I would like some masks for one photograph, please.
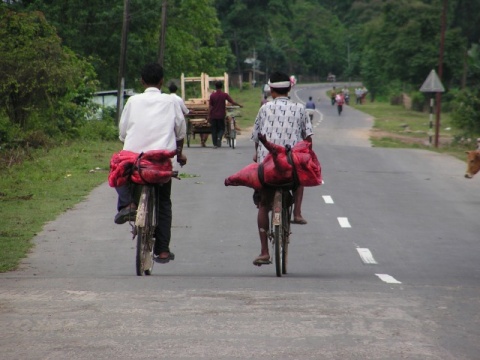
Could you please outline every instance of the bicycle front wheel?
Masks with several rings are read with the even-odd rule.
[[[136,272],[138,276],[151,275],[154,263],[153,258],[154,239],[153,236],[155,228],[155,188],[148,186],[143,186],[138,208],[136,222],[137,243],[136,252]]]
[[[153,268],[153,245],[154,241],[153,237],[149,234],[149,230],[146,228],[140,228],[140,226],[137,230],[137,238],[136,261],[136,272],[138,276],[151,275]]]

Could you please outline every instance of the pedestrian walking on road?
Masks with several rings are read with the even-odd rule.
[[[216,91],[210,95],[209,104],[209,119],[212,129],[212,140],[214,148],[221,147],[222,140],[225,130],[226,102],[227,101],[233,105],[242,107],[243,106],[233,100],[228,93],[222,91],[223,83],[218,80],[215,84]]]

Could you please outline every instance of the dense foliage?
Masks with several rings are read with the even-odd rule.
[[[373,95],[385,95],[407,91],[417,91],[431,70],[438,68],[442,10],[446,3],[446,31],[442,81],[450,94],[451,104],[459,124],[465,125],[468,108],[469,129],[476,129],[480,120],[480,110],[474,99],[479,96],[480,80],[476,50],[480,37],[480,1],[465,0],[305,0],[130,0],[126,73],[126,87],[139,89],[138,72],[143,63],[158,60],[162,14],[162,2],[167,1],[165,55],[164,62],[168,79],[179,78],[181,73],[192,77],[204,72],[214,75],[225,72],[242,74],[254,70],[259,81],[264,81],[270,71],[280,69],[297,76],[300,81],[325,81],[328,72],[335,73],[339,80],[361,79]],[[33,68],[44,69],[46,80],[65,75],[58,89],[36,91],[29,85],[32,96],[25,97],[39,104],[38,97],[43,95],[43,104],[61,101],[63,109],[57,117],[62,123],[75,122],[71,104],[78,104],[79,88],[90,89],[90,77],[95,71],[101,89],[116,89],[117,83],[124,0],[81,0],[11,0],[1,5],[3,17],[7,10],[16,12],[26,23],[21,33],[2,24],[3,38],[7,38],[2,55],[3,64],[18,58]],[[8,76],[1,79],[2,94],[13,86],[12,81],[23,84],[34,82],[30,68],[25,74],[2,66]],[[2,106],[12,121],[23,123],[35,107],[19,103],[13,106],[4,102]],[[10,54],[7,47],[19,41],[23,47]],[[20,39],[30,35],[29,45]],[[48,51],[53,50],[62,54],[59,58]],[[81,75],[89,80],[75,80]],[[41,41],[32,41],[37,36]]]
[[[37,131],[40,127],[43,132],[51,135],[60,131],[66,133],[73,131],[83,119],[85,112],[85,106],[94,89],[95,74],[90,64],[86,61],[78,57],[70,50],[61,46],[61,41],[55,30],[39,12],[19,13],[11,11],[4,7],[0,7],[0,63],[0,105],[10,123],[5,123],[5,118],[0,123],[0,139],[5,140],[15,139],[22,131],[24,136],[30,132],[36,133],[35,138],[41,138]],[[43,113],[43,120],[38,114]]]

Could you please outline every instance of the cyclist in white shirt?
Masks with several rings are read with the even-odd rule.
[[[182,153],[184,140],[186,133],[186,125],[184,116],[180,106],[173,96],[161,92],[163,81],[163,68],[156,62],[145,66],[141,73],[141,82],[145,89],[143,93],[135,95],[129,98],[123,110],[119,125],[119,139],[124,143],[123,150],[139,153],[154,150],[165,150],[176,151],[177,161],[182,165],[187,163],[187,157]],[[166,262],[173,260],[174,256],[169,249],[171,231],[172,215],[171,190],[171,179],[167,184],[155,185],[157,200],[157,225],[155,231],[155,244],[154,253],[159,262]],[[117,207],[119,212],[115,217],[115,223],[122,224],[129,220],[134,220],[137,206],[130,185],[116,188],[119,197]]]

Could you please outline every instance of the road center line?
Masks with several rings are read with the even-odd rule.
[[[351,226],[348,220],[348,218],[344,217],[338,217],[338,221],[341,227],[344,228],[351,228]]]
[[[331,196],[325,195],[326,196],[322,196],[326,204],[333,204],[334,202]]]
[[[376,260],[374,259],[373,255],[369,249],[367,248],[357,248],[357,250],[362,260],[365,264],[378,264]]]
[[[400,284],[402,283],[391,276],[387,274],[374,274],[377,276],[383,281],[390,284]]]

